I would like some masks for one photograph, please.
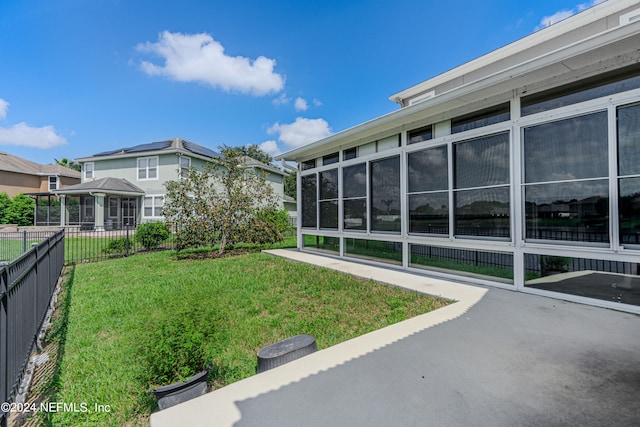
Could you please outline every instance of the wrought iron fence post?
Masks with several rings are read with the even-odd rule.
[[[25,230],[23,230],[23,249],[22,253],[28,252],[27,251],[27,231]]]
[[[126,231],[126,235],[125,250],[125,256],[128,257],[129,255],[129,247],[130,243],[129,230],[129,225],[126,225],[125,227]]]
[[[8,333],[7,322],[8,318],[7,313],[8,303],[7,286],[8,288],[7,277],[7,269],[0,265],[0,403],[5,402],[9,394],[9,381],[7,373],[9,368],[8,356]],[[0,427],[6,427],[8,423],[7,419],[9,414],[0,412]]]

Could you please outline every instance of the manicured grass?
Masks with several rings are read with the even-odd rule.
[[[64,355],[60,370],[57,401],[109,405],[111,413],[81,413],[63,412],[52,415],[51,425],[147,425],[154,403],[148,389],[155,386],[148,365],[152,339],[164,339],[157,332],[168,326],[172,332],[161,345],[166,345],[186,325],[196,341],[200,339],[207,363],[213,364],[211,383],[217,388],[255,374],[257,351],[264,346],[297,334],[306,333],[313,335],[321,349],[440,307],[447,303],[426,296],[359,279],[340,273],[259,253],[217,259],[177,260],[171,250],[76,266],[69,294],[70,298]]]

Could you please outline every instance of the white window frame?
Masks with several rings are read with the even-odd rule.
[[[116,219],[119,218],[120,206],[120,198],[118,197],[109,196],[108,199],[108,210],[107,208],[108,214],[108,218],[112,219]],[[112,208],[116,208],[116,215],[112,215],[112,211],[111,213]],[[112,202],[115,202],[115,206],[112,206]]]
[[[181,178],[185,178],[186,176],[191,167],[191,158],[186,156],[180,156],[179,161],[179,177]],[[187,160],[188,165],[186,167],[182,165],[183,160]]]
[[[51,191],[60,189],[60,181],[59,176],[51,175],[53,176],[48,176],[48,191]],[[55,178],[55,188],[52,188],[52,185],[51,178]]]
[[[84,164],[84,176],[85,180],[89,179],[93,179],[95,175],[95,166],[94,162],[88,162]]]
[[[156,194],[154,195],[146,195],[143,197],[142,210],[142,214],[143,218],[149,218],[160,219],[165,217],[162,215],[157,215],[157,208],[164,208],[164,195],[160,194]],[[151,216],[146,214],[146,200],[151,198]],[[160,205],[157,204],[156,200],[160,200]]]
[[[150,157],[143,157],[137,158],[137,164],[136,177],[138,181],[144,181],[159,180],[159,156],[152,156]],[[149,179],[149,172],[155,169],[155,177]],[[156,163],[156,167],[150,167],[149,162],[155,159]],[[143,178],[140,177],[140,173],[141,169],[145,171],[145,177]],[[146,161],[146,165],[143,167],[140,166],[141,161]]]

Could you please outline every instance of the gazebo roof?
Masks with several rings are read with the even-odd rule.
[[[119,178],[108,177],[89,181],[88,181],[58,190],[53,192],[56,194],[78,194],[99,193],[138,196],[146,193],[141,189],[127,180]]]

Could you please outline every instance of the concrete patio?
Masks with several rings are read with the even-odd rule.
[[[307,262],[458,301],[446,307],[323,350],[152,415],[151,426],[158,427],[181,425],[198,426],[425,426],[601,425],[640,426],[640,316],[621,312],[504,290],[467,285],[288,250],[268,252],[303,262]]]

